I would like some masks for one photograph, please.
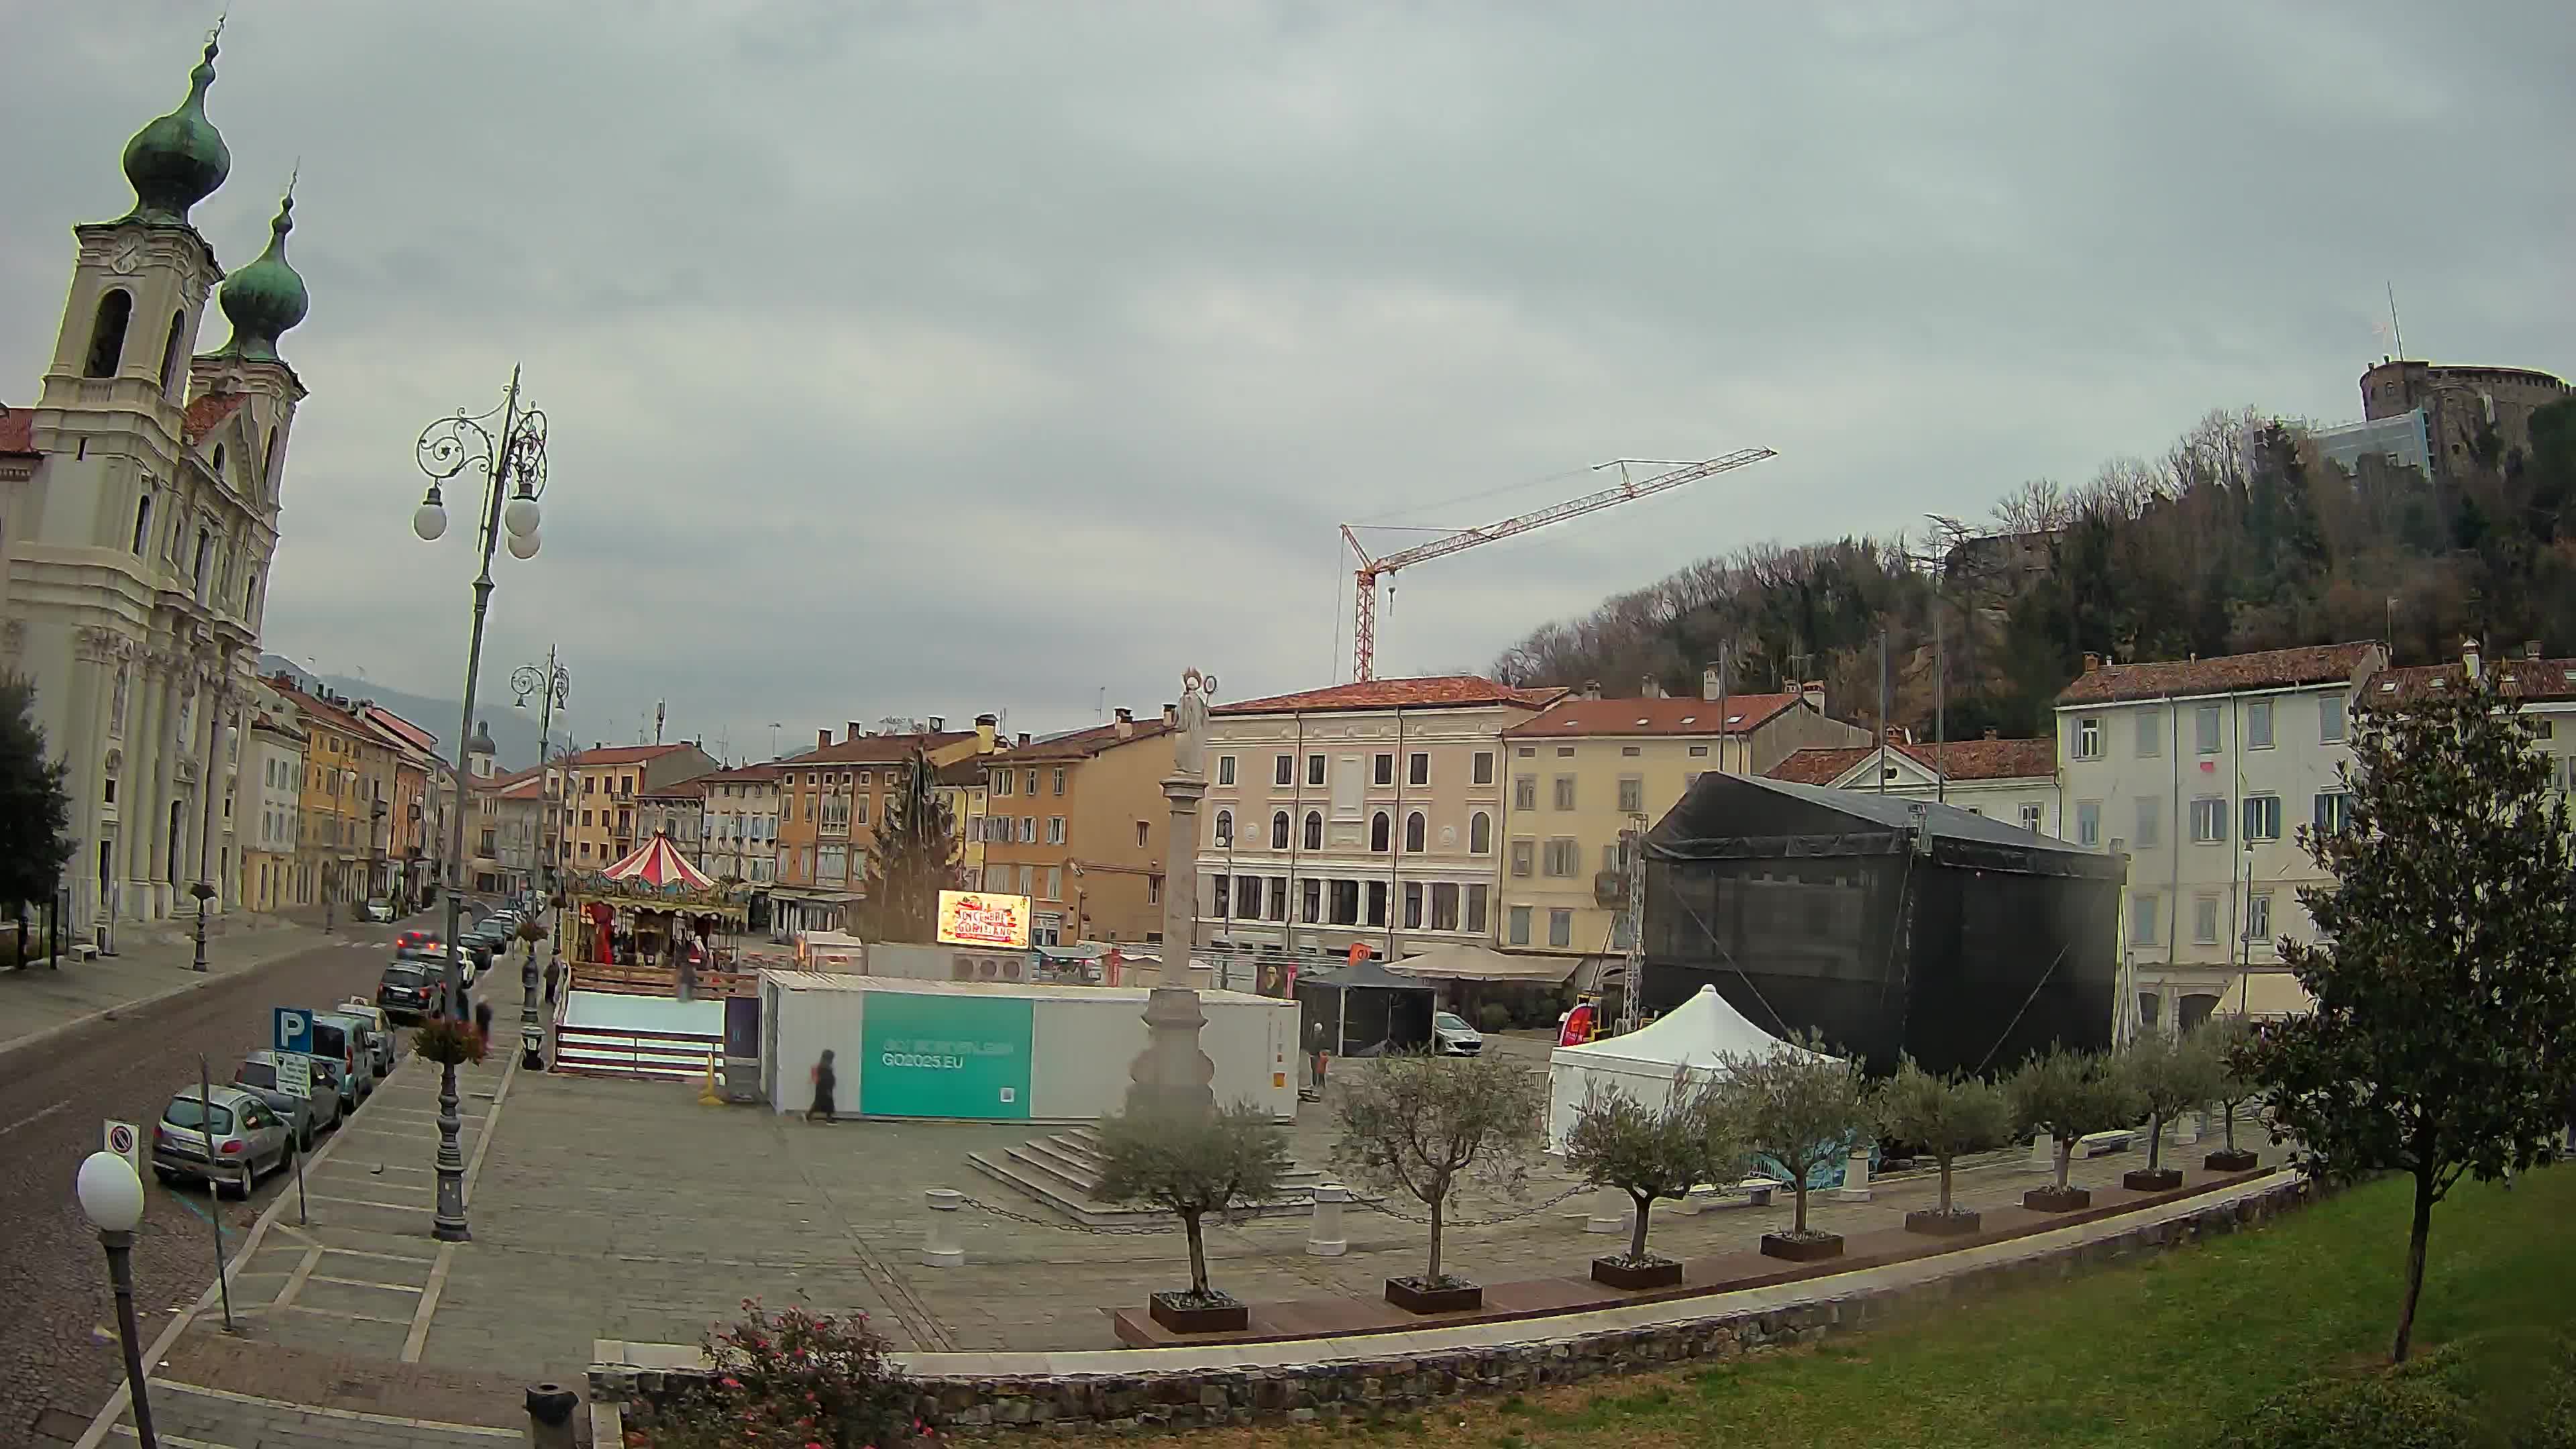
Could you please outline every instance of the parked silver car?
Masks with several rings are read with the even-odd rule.
[[[320,1133],[340,1125],[342,1115],[337,1087],[326,1074],[316,1071],[311,1074],[312,1095],[302,1099],[278,1088],[278,1053],[264,1050],[252,1053],[235,1069],[233,1085],[247,1089],[292,1121],[300,1149],[309,1152]]]
[[[184,1091],[171,1098],[154,1130],[151,1159],[156,1176],[165,1184],[184,1178],[207,1182],[213,1190],[248,1197],[260,1176],[287,1162],[290,1149],[289,1121],[250,1090],[228,1084],[215,1086],[201,1097],[197,1088]]]

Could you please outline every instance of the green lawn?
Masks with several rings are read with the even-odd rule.
[[[2204,1446],[2216,1423],[2290,1384],[2325,1373],[2354,1372],[2385,1357],[2398,1303],[2412,1181],[2390,1179],[2339,1195],[2261,1229],[2044,1287],[2028,1287],[1960,1304],[1937,1317],[1804,1350],[1590,1384],[1537,1396],[1450,1405],[1393,1425],[1241,1430],[1189,1437],[1236,1443],[1294,1443],[1353,1436],[1490,1445],[1497,1449],[1849,1443],[1876,1449],[1947,1449],[1951,1446]],[[2528,1174],[2514,1190],[2464,1182],[2435,1214],[2417,1351],[2501,1328],[2576,1330],[2576,1166]]]

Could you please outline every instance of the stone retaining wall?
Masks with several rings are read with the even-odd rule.
[[[945,1377],[920,1380],[917,1415],[945,1432],[987,1435],[1006,1430],[1158,1429],[1407,1412],[1465,1394],[1503,1394],[1679,1363],[1728,1359],[1753,1349],[1811,1343],[1829,1335],[1877,1327],[1960,1296],[2029,1281],[2062,1278],[2091,1265],[2163,1250],[2263,1222],[2311,1199],[2310,1185],[2293,1179],[2255,1194],[2089,1241],[1907,1284],[1835,1290],[1835,1279],[1810,1280],[1820,1297],[1790,1306],[1558,1337],[1524,1344],[1476,1346],[1398,1357],[1135,1375]],[[627,1427],[650,1426],[653,1407],[674,1385],[703,1374],[602,1364],[591,1369],[591,1400],[617,1406]],[[1533,1336],[1573,1327],[1538,1319],[1526,1324]],[[1293,1359],[1298,1343],[1271,1346]]]

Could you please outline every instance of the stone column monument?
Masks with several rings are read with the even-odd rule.
[[[1127,1108],[1130,1113],[1207,1116],[1214,1114],[1213,1064],[1199,1046],[1205,1020],[1197,994],[1189,985],[1197,906],[1196,864],[1199,805],[1208,788],[1204,767],[1209,700],[1217,680],[1191,668],[1183,674],[1183,693],[1177,709],[1173,773],[1161,782],[1171,813],[1165,874],[1162,962],[1143,1017],[1150,1031],[1147,1049],[1132,1063]]]

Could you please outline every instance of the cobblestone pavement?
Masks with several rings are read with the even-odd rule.
[[[209,945],[210,962],[227,951],[254,954],[197,987],[7,1052],[0,1062],[0,1197],[0,1299],[9,1327],[0,1337],[0,1445],[76,1433],[122,1376],[104,1259],[70,1192],[78,1163],[101,1144],[102,1123],[113,1117],[149,1128],[172,1093],[196,1081],[201,1051],[215,1080],[225,1080],[244,1052],[266,1045],[272,1005],[326,1003],[372,987],[386,955],[380,925],[373,945],[329,940],[289,928],[243,933]],[[162,1188],[146,1176],[147,1212],[133,1251],[139,1317],[148,1340],[212,1280],[215,1249],[210,1215],[223,1223],[227,1251],[236,1246],[261,1207],[291,1186],[284,1173],[270,1177],[248,1204],[213,1200],[200,1188]],[[140,946],[123,958],[135,971],[161,970],[169,976],[139,978],[155,992],[184,973],[185,954]],[[28,1020],[10,993],[26,983],[0,973],[0,1032]],[[66,963],[65,977],[97,968]],[[366,1125],[374,1106],[361,1109],[353,1126]]]
[[[596,1340],[691,1344],[749,1297],[835,1312],[865,1311],[901,1350],[1078,1350],[1116,1347],[1108,1313],[1187,1276],[1180,1235],[1080,1233],[974,1208],[960,1215],[968,1266],[942,1270],[920,1265],[924,1188],[953,1186],[989,1207],[1044,1220],[1046,1212],[967,1166],[968,1151],[1005,1146],[1045,1129],[974,1124],[808,1123],[758,1108],[701,1106],[693,1086],[582,1079],[512,1071],[497,1056],[463,1082],[473,1241],[442,1245],[428,1237],[433,1073],[410,1067],[379,1093],[378,1115],[320,1158],[309,1180],[306,1224],[290,1208],[242,1261],[233,1285],[244,1323],[237,1341],[201,1317],[178,1341],[163,1372],[172,1382],[270,1401],[241,1413],[279,1415],[297,1407],[501,1428],[519,1423],[521,1387],[541,1379],[580,1385]],[[1221,1285],[1251,1300],[1378,1295],[1383,1278],[1420,1270],[1425,1230],[1391,1215],[1354,1209],[1344,1258],[1309,1257],[1303,1216],[1211,1227],[1211,1250]],[[1584,1231],[1593,1193],[1528,1213],[1570,1182],[1543,1172],[1520,1202],[1463,1200],[1457,1218],[1521,1213],[1507,1222],[1451,1229],[1449,1262],[1488,1282],[1566,1274],[1620,1240]],[[1652,1243],[1674,1256],[1738,1248],[1790,1219],[1786,1202],[1657,1215]],[[1928,1179],[1883,1180],[1866,1203],[1812,1202],[1813,1224],[1848,1232],[1886,1226],[1934,1196]],[[2017,1148],[1961,1168],[1957,1196],[1969,1207],[2009,1202],[2040,1180]],[[1293,1138],[1300,1158],[1321,1165],[1329,1146],[1324,1114],[1310,1105]],[[2110,1183],[2141,1157],[2135,1150],[2078,1162],[2077,1185]],[[2206,1145],[2169,1150],[2169,1160],[2195,1162]]]

